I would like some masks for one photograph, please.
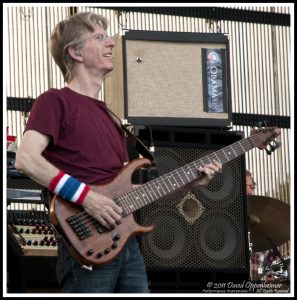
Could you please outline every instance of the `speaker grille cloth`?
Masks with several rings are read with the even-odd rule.
[[[162,199],[142,208],[139,212],[139,222],[144,225],[152,224],[156,225],[153,232],[141,237],[141,249],[148,268],[162,268],[211,269],[245,269],[248,261],[246,255],[244,221],[246,217],[244,213],[242,183],[244,171],[241,167],[241,158],[237,158],[223,166],[223,172],[215,177],[207,186],[193,189],[182,194]],[[181,148],[173,147],[158,147],[155,153],[159,176],[215,151],[211,149]]]
[[[228,113],[211,113],[203,112],[202,66],[201,61],[201,50],[203,47],[210,48],[226,48],[224,44],[191,43],[181,42],[149,41],[127,40],[126,43],[127,75],[128,115],[131,117],[166,117],[189,118],[199,118],[228,119]],[[142,58],[141,62],[137,62],[137,58]]]

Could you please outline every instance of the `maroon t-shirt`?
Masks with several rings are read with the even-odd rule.
[[[50,137],[50,143],[43,153],[44,157],[59,169],[87,184],[101,184],[109,181],[123,166],[124,162],[128,161],[128,156],[126,144],[126,138],[120,129],[107,112],[105,103],[96,99],[82,95],[66,87],[61,89],[51,89],[39,96],[34,103],[25,130],[35,130]]]

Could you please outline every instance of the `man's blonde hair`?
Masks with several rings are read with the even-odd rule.
[[[108,23],[107,19],[104,16],[93,13],[87,12],[83,12],[72,16],[67,19],[62,21],[57,24],[51,34],[49,44],[49,48],[54,60],[61,70],[64,78],[64,81],[68,83],[70,82],[73,69],[74,65],[74,61],[70,56],[67,49],[71,46],[75,46],[79,48],[83,48],[85,41],[84,35],[89,32],[91,33],[95,31],[95,27],[98,25],[105,30],[107,29]]]

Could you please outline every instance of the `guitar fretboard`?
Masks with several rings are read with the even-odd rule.
[[[114,199],[116,203],[122,207],[123,211],[123,217],[159,199],[163,198],[180,190],[188,184],[197,179],[199,175],[198,169],[203,166],[210,163],[218,162],[223,165],[259,145],[259,142],[265,140],[265,134],[261,132],[252,136],[234,143],[214,152],[211,154],[183,166],[144,184],[138,187],[118,196]]]

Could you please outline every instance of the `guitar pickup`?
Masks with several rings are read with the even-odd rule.
[[[81,240],[85,239],[93,235],[91,231],[86,225],[79,217],[74,215],[74,216],[71,217],[67,219],[67,221],[73,230],[79,238]]]

